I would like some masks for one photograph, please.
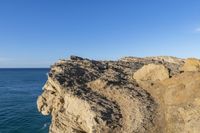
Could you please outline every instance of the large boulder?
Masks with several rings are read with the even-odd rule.
[[[143,67],[133,74],[133,78],[137,81],[139,82],[142,81],[152,81],[152,82],[160,80],[160,81],[169,78],[169,70],[163,65],[151,64],[150,64],[143,66]]]

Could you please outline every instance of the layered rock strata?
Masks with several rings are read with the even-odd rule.
[[[165,133],[194,132],[199,131],[199,125],[198,127],[200,117],[199,110],[200,106],[199,101],[200,76],[199,72],[184,72],[183,69],[185,60],[172,57],[154,57],[140,58],[128,57],[121,59],[118,61],[99,61],[91,60],[75,56],[71,56],[70,59],[59,61],[52,66],[48,75],[48,79],[43,89],[43,93],[39,96],[37,101],[38,109],[43,115],[52,115],[52,120],[49,131],[51,133]],[[192,77],[194,80],[190,80]]]

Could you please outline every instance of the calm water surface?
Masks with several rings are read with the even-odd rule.
[[[50,122],[50,118],[48,117],[42,116],[37,110],[36,102],[38,95],[40,95],[42,91],[42,88],[44,84],[47,79],[46,73],[50,70],[48,69],[0,69],[0,133],[48,133],[48,129]]]

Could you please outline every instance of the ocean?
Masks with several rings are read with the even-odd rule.
[[[42,88],[45,83],[49,69],[0,69],[0,133],[48,133],[48,129],[50,124],[50,116],[43,116],[38,112],[36,102],[37,98],[42,92]]]

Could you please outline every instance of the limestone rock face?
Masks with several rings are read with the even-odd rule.
[[[154,85],[147,85],[148,83],[146,82],[146,86],[142,84],[143,88],[147,90],[154,98],[158,103],[160,112],[162,112],[161,116],[163,117],[163,123],[165,123],[164,132],[167,133],[199,133],[200,129],[199,125],[200,123],[200,100],[199,102],[200,96],[200,72],[186,72],[177,75],[169,79],[155,83]]]
[[[96,61],[73,56],[68,60],[62,60],[52,66],[51,70],[49,73],[48,80],[45,85],[42,95],[38,97],[37,105],[40,112],[45,115],[51,114],[52,118],[52,122],[50,128],[50,133],[112,133],[153,132],[156,130],[157,124],[155,127],[156,113],[157,104],[149,94],[149,93],[136,85],[136,82],[131,80],[132,69],[136,67],[133,63],[129,63],[114,61]]]
[[[43,89],[43,93],[38,98],[37,102],[38,110],[44,115],[52,115],[52,121],[49,130],[50,133],[185,133],[195,133],[199,131],[200,117],[200,95],[199,91],[200,85],[200,73],[196,72],[188,72],[180,73],[180,67],[182,67],[183,63],[179,63],[169,62],[164,60],[161,62],[157,60],[150,60],[146,58],[135,58],[131,61],[124,60],[114,61],[95,61],[75,56],[71,56],[71,58],[66,60],[60,60],[52,66],[48,75],[48,79]]]
[[[185,73],[178,75],[172,79],[163,83],[162,83],[166,88],[163,92],[163,96],[166,107],[167,130],[169,132],[179,132],[188,133],[186,132],[198,133],[200,130],[200,126],[196,126],[200,124],[200,105],[199,101],[200,95],[200,73],[190,72],[192,73]]]
[[[189,59],[185,60],[185,64],[184,65],[181,69],[183,71],[196,71],[200,72],[200,60],[199,59],[191,58],[187,58]]]
[[[169,78],[169,70],[162,65],[150,64],[144,66],[136,72],[134,73],[133,77],[136,81],[140,82],[141,81],[154,81],[152,82],[159,80],[161,81],[165,79]]]

